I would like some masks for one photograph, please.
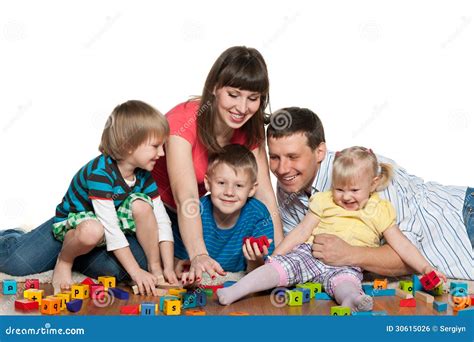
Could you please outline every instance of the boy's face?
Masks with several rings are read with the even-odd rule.
[[[235,170],[224,163],[220,163],[214,168],[213,173],[205,176],[205,189],[211,193],[211,200],[215,209],[221,214],[228,215],[239,211],[246,203],[247,199],[255,194],[257,183],[252,182],[247,172],[239,168]]]
[[[161,157],[165,155],[163,147],[165,141],[156,137],[151,137],[144,142],[135,149],[125,160],[136,167],[152,172],[157,160]]]
[[[290,136],[277,138],[268,138],[268,143],[270,162],[270,169],[277,179],[280,187],[287,193],[294,193],[307,189],[312,183],[320,166],[320,162],[324,159],[326,151],[325,143],[321,143],[314,151],[308,145],[306,136],[302,133],[297,133]]]

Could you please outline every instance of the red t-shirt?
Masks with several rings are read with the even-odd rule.
[[[169,111],[166,115],[170,128],[170,135],[179,136],[187,140],[192,145],[192,156],[194,168],[198,186],[199,197],[205,196],[206,190],[204,184],[204,176],[206,172],[208,164],[208,152],[197,136],[197,113],[199,109],[199,101],[189,101],[178,105]],[[158,160],[152,172],[153,177],[157,183],[160,195],[164,203],[176,209],[176,206],[173,197],[167,170],[166,155]],[[230,143],[245,145],[246,136],[242,129],[234,130]],[[258,147],[254,145],[252,148]]]

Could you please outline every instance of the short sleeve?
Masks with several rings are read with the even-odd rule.
[[[94,199],[103,199],[108,200],[112,199],[114,194],[113,189],[113,180],[111,176],[107,172],[105,169],[97,169],[92,172],[87,179],[87,187],[89,190],[89,198]]]
[[[259,220],[255,223],[255,227],[252,236],[256,237],[265,236],[269,239],[274,240],[274,228],[273,224],[272,219],[268,210],[263,203],[261,211],[260,209],[261,214]],[[274,243],[273,241],[268,250],[270,256],[273,252],[274,248]]]
[[[385,200],[381,200],[377,206],[377,215],[374,215],[375,226],[378,232],[381,234],[387,229],[395,225],[396,223],[396,215],[395,210],[392,204]]]
[[[327,206],[327,193],[323,192],[319,192],[315,194],[309,199],[309,211],[311,212],[318,217],[321,218],[323,215],[324,210]]]
[[[156,183],[151,174],[151,172],[143,171],[143,174],[141,175],[142,179],[142,187],[141,185],[142,190],[141,191],[145,194],[149,196],[153,200],[159,197],[158,187]]]
[[[192,144],[193,146],[197,138],[197,112],[199,109],[199,101],[187,101],[189,102],[182,103],[178,105],[169,111],[166,115],[170,128],[170,135],[175,136],[179,136],[185,139]]]

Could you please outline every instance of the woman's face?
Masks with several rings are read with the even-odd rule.
[[[258,110],[261,102],[261,93],[249,91],[227,86],[225,86],[216,90],[215,89],[216,103],[219,121],[230,128],[237,129],[243,126]]]

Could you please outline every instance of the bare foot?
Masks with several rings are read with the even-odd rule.
[[[54,292],[60,291],[69,290],[72,283],[72,263],[69,263],[63,260],[59,257],[56,265],[53,272],[53,277],[52,281]]]

